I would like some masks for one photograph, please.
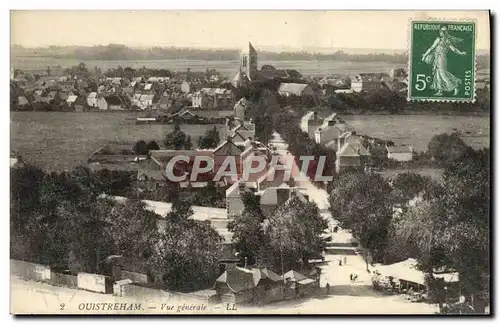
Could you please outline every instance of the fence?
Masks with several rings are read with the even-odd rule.
[[[168,299],[170,298],[170,293],[161,289],[160,287],[153,285],[142,285],[130,283],[131,284],[124,284],[120,286],[119,292],[114,291],[117,295],[125,297],[134,297],[147,299],[153,297],[160,297]]]
[[[106,293],[112,291],[112,285],[109,277],[102,275],[86,273],[78,273],[77,284],[78,288],[90,291],[102,293]]]
[[[149,283],[148,276],[145,274],[140,273],[131,271],[121,270],[121,279],[129,279],[133,282],[141,283],[145,284]]]
[[[51,272],[51,278],[50,283],[54,285],[61,286],[65,286],[71,288],[78,288],[78,276],[76,275],[65,274],[56,272]]]
[[[11,274],[18,276],[25,279],[39,281],[49,281],[51,278],[51,270],[49,266],[22,261],[16,260],[10,260],[10,268]]]

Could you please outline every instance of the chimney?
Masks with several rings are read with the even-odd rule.
[[[278,188],[277,190],[276,188],[277,202],[277,206],[281,206],[282,205],[291,197],[289,189],[282,188]]]
[[[245,192],[246,188],[245,183],[241,181],[238,184],[239,194],[241,195]]]
[[[338,154],[344,145],[345,139],[345,138],[344,134],[346,133],[342,134],[341,135],[338,139],[338,148],[337,152]]]

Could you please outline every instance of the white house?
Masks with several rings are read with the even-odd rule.
[[[405,162],[412,161],[413,159],[414,150],[411,146],[401,145],[399,146],[386,146],[386,148],[388,152],[388,159],[390,159],[401,162]]]
[[[151,107],[153,103],[154,95],[152,94],[142,94],[139,100],[139,107],[142,109],[146,109],[147,107]]]
[[[197,92],[193,94],[191,98],[192,102],[192,107],[195,108],[203,108],[203,104],[202,103],[203,99],[203,95],[201,92]]]
[[[313,111],[309,112],[301,118],[300,129],[301,127],[302,132],[306,133],[310,136],[309,137],[313,138],[316,127],[322,124],[324,120],[323,119],[317,112]]]
[[[87,97],[87,104],[91,107],[97,107],[98,105],[98,103],[97,92],[91,92]]]
[[[183,83],[182,81],[181,88],[181,92],[185,93],[187,93],[185,94],[190,93],[190,83],[186,81],[184,81]]]
[[[245,120],[245,113],[247,106],[248,103],[245,97],[243,97],[235,104],[234,109],[234,117],[239,119],[241,120]]]
[[[307,95],[314,95],[314,91],[313,90],[309,84],[287,83],[281,83],[279,87],[278,92],[280,95],[287,96],[294,95],[298,96]]]

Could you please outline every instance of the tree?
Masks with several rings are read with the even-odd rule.
[[[185,146],[187,137],[185,133],[181,131],[180,126],[177,122],[174,126],[174,130],[166,136],[164,143],[166,148],[168,149],[172,149],[179,150],[184,148]]]
[[[218,255],[223,239],[212,227],[209,221],[197,221],[188,218],[192,215],[192,209],[187,203],[178,201],[174,203],[172,209],[165,218],[165,225],[161,232],[157,247],[150,261],[153,270],[162,277],[164,283],[170,289],[178,291],[192,291],[210,287],[219,274],[218,261]]]
[[[388,227],[392,216],[392,206],[389,198],[391,191],[389,184],[379,175],[371,175],[353,171],[351,172],[344,172],[340,174],[339,178],[334,180],[329,198],[330,206],[330,210],[333,218],[338,219],[342,228],[351,230],[353,236],[357,238],[362,246],[370,250],[375,259],[381,259],[383,255],[383,251],[386,245]]]
[[[308,268],[310,259],[319,258],[326,245],[326,241],[322,236],[328,226],[327,221],[320,216],[318,207],[313,202],[304,202],[295,195],[267,218],[264,222],[264,226],[265,241],[268,242],[261,257],[274,271],[281,272],[291,269],[296,269],[300,271]]]
[[[191,136],[188,135],[184,144],[184,149],[189,150],[191,150],[193,146],[191,139]]]
[[[233,234],[233,242],[241,260],[247,259],[247,264],[251,265],[255,263],[261,253],[262,248],[266,245],[262,224],[264,220],[264,216],[260,208],[260,203],[258,198],[252,193],[246,192],[243,196],[244,210],[242,215],[236,217],[228,223],[227,227]]]
[[[147,154],[148,150],[146,142],[144,140],[140,140],[134,145],[133,150],[136,155],[143,155]]]
[[[198,147],[202,149],[215,148],[219,145],[220,141],[220,135],[218,131],[216,126],[215,126],[211,129],[206,131],[204,136],[199,139],[198,142]]]
[[[442,224],[442,231],[438,237],[440,242],[452,261],[452,265],[459,273],[464,292],[472,296],[475,311],[483,314],[485,305],[489,300],[489,285],[490,281],[489,262],[489,247],[490,191],[490,154],[489,149],[476,151],[468,147],[461,157],[451,163],[445,170],[443,177],[443,186],[446,190],[441,200],[442,206],[440,212]]]
[[[432,157],[438,161],[446,164],[451,162],[461,156],[468,146],[466,145],[457,133],[450,134],[442,133],[443,134],[436,135],[432,138],[428,145],[428,154]]]
[[[429,275],[432,283],[432,268],[444,265],[458,271],[462,293],[472,302],[476,312],[483,313],[485,306],[489,299],[489,285],[490,281],[489,264],[489,200],[490,186],[489,182],[490,170],[489,164],[490,158],[489,150],[482,150],[478,151],[468,148],[459,158],[448,165],[443,176],[443,189],[440,194],[429,197],[427,202],[409,210],[398,219],[393,222],[393,233],[397,240],[408,247],[407,251],[417,257],[420,265]],[[438,289],[440,285],[433,285]]]
[[[146,146],[147,153],[148,152],[152,150],[159,150],[160,148],[158,144],[154,141],[150,141]]]
[[[143,202],[138,200],[128,199],[123,203],[118,203],[106,199],[102,199],[96,203],[99,216],[105,224],[104,229],[104,235],[110,239],[112,243],[112,251],[109,253],[130,257],[136,259],[146,259],[151,255],[153,247],[156,244],[158,231],[157,226],[157,216],[154,212],[146,210]]]
[[[414,198],[425,191],[426,194],[432,194],[433,184],[432,178],[415,173],[408,172],[398,174],[392,182],[392,187],[393,187],[391,196],[392,196],[394,202],[399,203],[406,203],[410,200]]]

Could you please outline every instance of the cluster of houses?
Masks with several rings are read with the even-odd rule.
[[[310,111],[301,118],[300,125],[301,130],[309,135],[316,143],[332,149],[336,152],[336,171],[339,172],[344,169],[352,167],[359,168],[364,168],[370,166],[371,162],[371,150],[374,146],[383,145],[387,153],[388,159],[400,162],[408,162],[413,159],[415,152],[411,146],[404,145],[394,146],[367,136],[357,134],[354,128],[348,124],[335,113],[333,113],[328,116],[324,117],[319,113],[315,111]]]
[[[191,71],[189,75],[179,74],[174,77],[149,77],[145,76],[133,77],[109,77],[85,75],[54,76],[42,75],[36,80],[30,74],[19,73],[11,78],[11,102],[18,110],[61,110],[72,111],[95,110],[100,111],[123,110],[167,109],[178,102],[184,107],[191,107],[197,109],[231,109],[234,104],[234,95],[229,81],[223,82],[218,78],[194,78],[191,74],[197,74]]]
[[[225,271],[215,282],[214,289],[223,304],[246,304],[251,303],[264,304],[281,300],[306,296],[314,292],[315,288],[319,287],[319,273],[315,268],[308,277],[294,270],[292,270],[280,276],[266,267],[252,266],[254,267],[236,267]]]

